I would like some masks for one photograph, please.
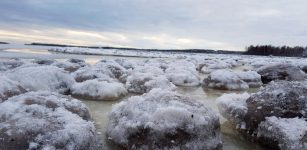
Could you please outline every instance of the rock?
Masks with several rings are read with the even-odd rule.
[[[69,91],[71,87],[74,82],[74,79],[66,72],[56,67],[52,66],[33,66],[29,67],[23,67],[7,72],[6,76],[10,79],[15,81],[28,91],[36,91],[41,90],[52,91],[61,93],[65,94],[69,93]]]
[[[245,90],[249,88],[249,85],[241,79],[239,77],[236,73],[230,70],[226,69],[220,69],[222,70],[218,70],[211,72],[209,76],[203,80],[203,81],[202,85],[206,87],[211,88],[223,90]]]
[[[307,122],[305,119],[295,118],[278,118],[274,116],[270,117],[267,117],[264,121],[260,123],[258,130],[257,138],[260,143],[267,146],[271,148],[283,150],[303,150],[307,149]]]
[[[148,93],[141,96],[136,96],[113,106],[111,113],[109,115],[109,120],[106,133],[109,140],[124,149],[209,149],[215,149],[221,146],[220,131],[219,119],[217,115],[202,103],[193,100],[189,98],[170,91],[158,89],[154,89]]]
[[[0,104],[0,149],[9,149],[13,150],[28,149],[65,149],[69,150],[74,149],[79,150],[88,149],[90,150],[101,149],[95,133],[95,127],[93,123],[90,119],[89,113],[87,107],[81,102],[75,99],[72,99],[55,93],[45,92],[32,92],[13,97]]]
[[[117,100],[121,97],[127,94],[127,91],[122,83],[113,82],[109,82],[96,80],[88,80],[81,83],[77,83],[72,86],[71,92],[74,97],[80,97],[84,99],[95,100]]]
[[[261,68],[257,71],[261,76],[261,79],[264,84],[266,84],[272,81],[278,80],[297,81],[301,81],[305,80],[306,74],[299,68],[295,66],[287,64],[276,64],[278,65],[273,65],[265,66]]]
[[[307,118],[307,89],[306,82],[298,82],[281,81],[277,82],[272,82],[265,87],[261,89],[256,93],[251,95],[246,101],[248,110],[247,114],[245,119],[247,124],[247,129],[251,135],[257,128],[259,123],[265,120],[265,117],[274,116],[284,118],[288,118],[303,117]]]
[[[16,82],[11,80],[4,76],[0,76],[0,103],[6,100],[10,97],[21,94],[26,92],[27,91]]]
[[[176,89],[176,86],[169,81],[166,77],[161,75],[159,76],[149,73],[133,73],[133,74],[127,77],[126,86],[127,90],[132,93],[134,93],[141,94],[146,93],[155,88],[165,89],[174,90]]]

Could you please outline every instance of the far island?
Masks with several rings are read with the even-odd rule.
[[[10,43],[4,42],[0,42],[0,44],[8,44]]]

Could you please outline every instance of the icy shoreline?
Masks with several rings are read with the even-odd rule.
[[[86,63],[82,60],[72,59],[64,61],[49,60],[43,59],[39,60],[17,59],[10,59],[0,60],[0,70],[1,74],[0,89],[0,106],[7,103],[15,103],[15,97],[21,96],[36,97],[30,92],[55,92],[77,98],[83,98],[96,101],[117,101],[126,95],[139,95],[139,98],[133,97],[129,100],[132,105],[137,105],[132,102],[137,100],[141,106],[144,102],[159,106],[161,102],[154,97],[159,94],[153,94],[150,99],[145,95],[158,89],[162,89],[160,97],[170,97],[169,99],[179,96],[173,93],[178,92],[178,88],[188,88],[199,87],[204,77],[219,86],[232,87],[220,92],[225,93],[238,93],[238,90],[246,91],[246,88],[233,88],[240,87],[243,82],[247,87],[255,85],[267,87],[261,83],[264,75],[259,68],[272,67],[268,70],[271,80],[290,80],[285,82],[291,83],[297,79],[301,80],[305,73],[301,70],[305,67],[307,63],[306,59],[283,58],[275,57],[243,57],[235,55],[212,55],[196,56],[187,54],[184,58],[172,57],[178,59],[153,59],[141,60],[119,59],[103,59],[92,65]],[[164,116],[165,122],[153,121],[150,113],[143,117],[142,124],[151,125],[154,132],[162,131],[171,124],[162,123],[171,123],[173,127],[185,128],[183,135],[183,131],[177,132],[174,137],[174,142],[168,144],[174,146],[180,141],[199,143],[196,141],[186,141],[183,139],[178,139],[178,136],[187,137],[193,137],[197,139],[198,135],[191,131],[198,128],[198,122],[194,122],[195,126],[186,128],[183,122],[191,123],[191,119],[197,116],[197,112],[193,112],[193,117],[187,114],[192,112],[199,105],[209,105],[203,102],[200,104],[191,102],[190,98],[179,98],[178,102],[175,101],[166,105],[171,108],[168,112],[162,107],[156,108],[159,110],[153,110],[149,107],[140,107],[138,111],[152,111],[157,113],[155,117],[160,111],[173,117]],[[224,111],[234,110],[231,115],[226,117],[228,120],[236,122],[243,117],[232,119],[238,111],[242,116],[247,110],[239,111],[247,105],[238,106],[243,101],[227,102],[227,96],[223,98],[226,99],[223,104]],[[287,69],[293,74],[297,73],[300,78],[287,77],[285,73],[280,77],[278,72],[282,72],[280,68]],[[127,103],[125,110],[127,116],[134,115],[136,109],[130,109]],[[156,142],[165,143],[165,137],[154,134]],[[120,118],[126,115],[118,115],[118,120],[125,120],[134,122],[132,118]],[[0,128],[8,127],[6,122],[0,119]],[[204,90],[214,90],[215,86],[202,86]],[[265,130],[272,122],[262,123],[261,127]],[[195,145],[194,148],[199,146],[204,148],[210,145],[209,143],[203,145],[199,144]],[[245,125],[241,121],[238,127],[244,129]],[[46,98],[43,96],[38,96],[38,102]],[[282,131],[283,127],[276,127],[276,132]],[[115,136],[111,126],[108,132]],[[28,146],[41,147],[38,145],[28,143]],[[295,69],[289,69],[289,66],[284,64],[291,64]],[[236,100],[236,96],[233,95],[229,100]],[[34,103],[24,102],[30,105],[31,110]],[[208,115],[208,120],[213,119],[213,115]],[[73,132],[76,138],[79,133]],[[285,67],[277,67],[276,64],[281,65]],[[139,142],[135,139],[129,142]],[[210,143],[219,143],[218,140]],[[111,112],[118,113],[116,109]],[[113,108],[120,107],[116,104]],[[280,122],[288,122],[281,119]],[[217,130],[216,135],[221,133]],[[206,125],[202,121],[201,125]],[[236,106],[238,108],[231,109]],[[178,117],[186,115],[186,117]],[[10,121],[9,117],[6,121]],[[270,121],[275,119],[267,119]],[[48,97],[47,94],[42,94]]]

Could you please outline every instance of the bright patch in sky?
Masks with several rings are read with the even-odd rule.
[[[299,45],[306,46],[307,36],[307,22],[306,18],[307,14],[307,0],[281,0],[277,1],[269,0],[194,0],[151,0],[92,0],[90,1],[78,0],[0,0],[0,41],[17,42],[23,43],[36,42],[87,45],[116,46],[146,48],[203,48],[218,49],[243,50],[245,46],[252,44],[295,45]]]

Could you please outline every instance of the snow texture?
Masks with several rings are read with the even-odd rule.
[[[246,114],[248,109],[247,108],[246,100],[248,99],[250,95],[247,93],[240,94],[232,93],[230,94],[224,94],[217,99],[217,103],[219,110],[223,117],[224,117],[230,121],[235,125],[237,129],[242,129],[242,130],[246,129],[246,124],[244,120]]]
[[[52,66],[32,66],[30,67],[21,67],[11,71],[9,71],[6,75],[8,78],[15,81],[24,88],[28,91],[34,91],[43,90],[56,92],[63,93],[63,94],[68,93],[71,87],[74,83],[74,79],[66,72],[56,67]]]
[[[225,90],[245,90],[249,88],[249,85],[238,77],[237,73],[236,73],[231,70],[225,69],[220,69],[222,70],[218,70],[211,72],[208,78],[204,79],[203,84],[205,87],[218,89]]]
[[[0,103],[6,100],[10,97],[21,94],[25,92],[26,92],[26,90],[20,86],[17,82],[11,80],[4,76],[0,76]]]
[[[113,106],[111,113],[109,115],[109,122],[107,128],[107,135],[109,140],[125,149],[214,149],[221,145],[219,118],[214,112],[202,103],[193,100],[189,98],[170,91],[158,89],[155,89],[141,96],[136,96]]]
[[[168,64],[168,68],[165,71],[167,78],[174,84],[178,86],[199,86],[200,84],[200,79],[197,72],[195,64],[192,63],[184,60],[178,60],[180,61],[175,61]]]
[[[95,128],[93,123],[90,119],[90,116],[87,107],[80,101],[54,93],[46,92],[31,92],[13,97],[0,104],[0,149],[10,148],[14,150],[25,149],[44,149],[53,150],[57,149],[76,150],[91,149],[89,150],[99,149],[99,145],[95,133]]]
[[[115,82],[111,82],[101,81],[94,79],[96,80],[88,80],[81,83],[77,83],[72,86],[71,92],[74,97],[79,97],[84,99],[95,100],[116,100],[123,96],[127,94],[127,91],[122,83]]]
[[[278,149],[285,150],[303,150],[307,149],[307,122],[305,119],[299,118],[278,118],[274,116],[270,117],[267,117],[265,121],[261,122],[258,129],[258,138],[263,139],[260,141],[264,141],[267,143],[262,143],[270,146],[278,146]],[[275,145],[272,145],[274,142],[279,144]]]

